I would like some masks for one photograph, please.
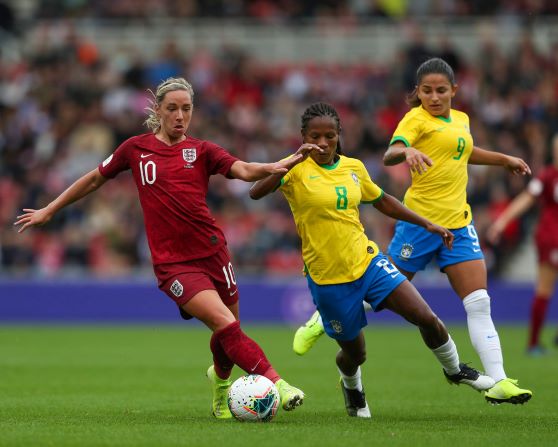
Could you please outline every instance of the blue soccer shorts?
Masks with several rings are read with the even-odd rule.
[[[307,277],[308,284],[314,303],[321,315],[326,333],[332,338],[343,341],[350,341],[357,337],[361,329],[368,324],[362,302],[367,301],[372,307],[375,312],[380,311],[383,307],[383,302],[390,294],[396,288],[406,279],[383,253],[379,253],[371,262],[363,275],[359,279],[347,283],[327,285],[317,285],[308,274]]]
[[[387,253],[398,267],[405,271],[414,273],[425,268],[430,261],[435,257],[440,270],[450,265],[472,260],[484,259],[477,233],[473,224],[457,229],[450,230],[454,236],[453,248],[451,250],[444,246],[442,238],[438,235],[429,232],[423,227],[406,222],[398,221],[395,227],[395,234],[388,248]]]

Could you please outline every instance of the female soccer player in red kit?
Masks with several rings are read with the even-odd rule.
[[[553,163],[542,169],[536,177],[530,181],[526,189],[513,200],[488,230],[488,239],[493,243],[497,243],[510,221],[522,215],[537,202],[541,205],[538,223],[535,234],[535,239],[538,255],[538,275],[535,292],[532,303],[527,354],[532,355],[545,354],[545,349],[539,340],[546,316],[549,302],[555,290],[555,285],[558,280],[558,133],[552,140],[552,156]],[[554,342],[558,345],[558,333]]]
[[[281,162],[265,164],[243,162],[215,144],[186,135],[192,117],[194,92],[191,85],[182,78],[169,78],[158,86],[145,124],[152,132],[130,138],[96,168],[80,178],[43,209],[24,209],[14,225],[21,225],[18,232],[47,223],[59,210],[91,193],[122,171],[131,170],[137,187],[143,212],[147,237],[159,288],[178,304],[181,314],[186,318],[196,317],[213,331],[210,344],[214,362],[206,372],[213,389],[212,415],[220,419],[232,418],[227,405],[227,392],[232,382],[230,378],[232,368],[236,364],[246,372],[263,375],[275,383],[279,391],[283,408],[289,411],[303,403],[304,393],[281,379],[268,360],[259,345],[243,332],[238,321],[239,309],[239,294],[224,235],[211,215],[206,202],[209,176],[216,174],[251,182],[276,173],[284,173],[304,159],[311,150],[320,150],[315,145],[303,144],[294,156]]]

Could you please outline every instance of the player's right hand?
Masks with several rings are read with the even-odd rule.
[[[405,150],[405,155],[406,163],[409,165],[411,172],[415,172],[421,174],[427,171],[428,167],[432,166],[433,164],[432,160],[426,155],[420,151],[412,147],[406,147]]]
[[[453,246],[454,236],[450,230],[430,222],[426,227],[427,231],[440,235],[443,240],[444,245],[451,250]]]
[[[14,226],[21,226],[18,231],[18,233],[24,232],[28,227],[37,226],[41,226],[45,224],[51,220],[52,216],[50,212],[47,208],[43,208],[38,210],[32,209],[23,209],[24,214],[18,215]]]

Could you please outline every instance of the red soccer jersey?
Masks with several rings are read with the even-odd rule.
[[[538,176],[529,183],[528,189],[531,194],[538,197],[541,205],[539,221],[536,232],[536,237],[538,241],[543,241],[558,247],[558,169],[553,166],[548,166],[541,171]]]
[[[224,235],[220,228],[216,225],[207,205],[206,199],[209,177],[214,174],[228,175],[232,165],[237,159],[219,146],[210,142],[188,137],[184,141],[170,146],[157,139],[153,134],[143,134],[129,139],[119,146],[114,153],[98,166],[103,177],[113,178],[122,171],[131,169],[137,187],[144,216],[145,227],[154,265],[187,261],[204,258],[215,254],[226,243]]]

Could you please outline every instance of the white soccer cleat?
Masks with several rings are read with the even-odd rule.
[[[477,391],[484,391],[490,389],[495,385],[495,381],[489,376],[483,375],[477,370],[463,363],[460,363],[460,372],[456,374],[450,375],[444,370],[444,374],[449,383],[458,385],[461,384],[465,384],[470,386]]]

